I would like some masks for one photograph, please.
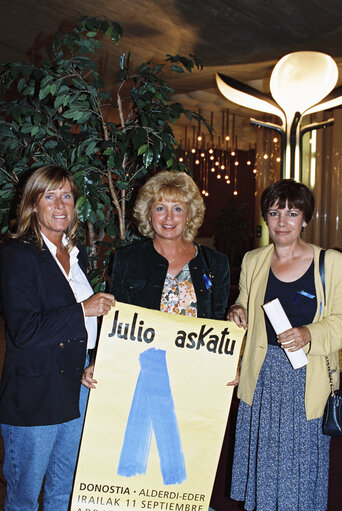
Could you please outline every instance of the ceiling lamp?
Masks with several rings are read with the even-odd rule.
[[[257,90],[243,83],[221,74],[216,75],[217,85],[222,94],[229,100],[242,106],[277,116],[281,121],[281,125],[251,119],[251,123],[280,131],[284,139],[283,168],[283,177],[289,177],[300,178],[300,137],[307,131],[332,124],[333,119],[320,123],[314,123],[301,128],[302,118],[306,115],[338,106],[342,104],[342,86],[334,90],[338,77],[338,69],[334,60],[328,55],[318,52],[302,51],[289,54],[278,61],[271,74],[270,87],[272,97]]]

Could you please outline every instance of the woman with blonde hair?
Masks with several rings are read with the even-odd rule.
[[[177,171],[160,171],[150,178],[140,190],[134,209],[134,215],[140,232],[147,240],[119,249],[115,256],[112,276],[111,291],[117,301],[170,313],[195,317],[218,319],[224,319],[229,293],[229,266],[227,256],[213,249],[198,245],[193,241],[204,217],[205,208],[203,199],[197,186],[191,177],[185,173]],[[91,387],[96,383],[89,370],[87,380]]]

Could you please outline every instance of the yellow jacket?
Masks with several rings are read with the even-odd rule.
[[[339,372],[338,351],[342,346],[342,254],[334,250],[328,250],[325,255],[326,305],[324,308],[323,288],[319,271],[319,259],[320,247],[311,244],[314,251],[314,274],[317,299],[317,310],[312,324],[306,325],[311,332],[311,343],[304,348],[308,356],[309,361],[306,374],[305,401],[306,416],[308,420],[321,417],[330,391],[325,355],[329,355],[330,364],[335,388],[339,387]],[[258,376],[267,352],[267,338],[264,312],[262,308],[274,246],[272,244],[247,253],[244,257],[240,277],[240,292],[236,303],[247,309],[248,328],[241,366],[240,382],[238,389],[238,397],[251,406]]]

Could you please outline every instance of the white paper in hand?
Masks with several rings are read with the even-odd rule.
[[[269,319],[271,324],[275,331],[277,335],[293,327],[292,326],[278,298],[277,298],[263,305],[263,308]],[[308,363],[308,359],[303,349],[292,352],[285,348],[285,351],[291,364],[294,369],[297,369],[304,366]]]

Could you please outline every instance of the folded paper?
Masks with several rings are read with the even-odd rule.
[[[292,326],[278,298],[277,298],[263,305],[263,308],[271,324],[277,335],[280,334],[289,329],[293,327]],[[292,352],[285,348],[284,349],[286,354],[293,368],[296,369],[300,368],[304,366],[308,363],[308,359],[303,349],[302,348],[296,351]]]

